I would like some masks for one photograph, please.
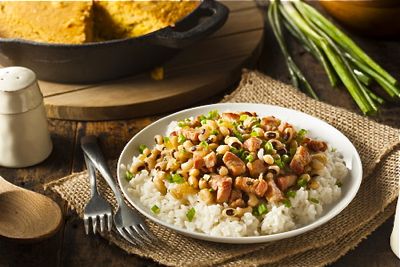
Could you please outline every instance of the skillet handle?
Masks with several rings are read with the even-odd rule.
[[[214,0],[203,0],[199,7],[189,16],[178,23],[177,27],[168,27],[158,32],[157,33],[152,43],[171,48],[183,48],[213,33],[221,27],[227,20],[229,12],[228,8],[224,5]],[[192,18],[197,20],[197,25],[187,30],[180,31],[179,29],[181,25],[191,22]],[[200,18],[205,18],[204,20],[200,20]]]

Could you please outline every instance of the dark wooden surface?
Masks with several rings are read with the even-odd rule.
[[[128,255],[98,236],[85,236],[82,221],[77,218],[72,211],[67,210],[65,204],[53,194],[45,192],[49,196],[57,200],[62,207],[65,215],[65,223],[61,230],[53,237],[38,243],[22,244],[0,239],[0,266],[42,266],[158,266],[155,262],[132,255]],[[126,121],[94,122],[89,123],[53,120],[49,122],[54,144],[54,151],[46,161],[39,165],[30,168],[20,169],[12,169],[0,168],[0,175],[18,185],[43,193],[42,185],[47,182],[84,169],[82,154],[79,147],[79,140],[81,136],[88,134],[94,134],[100,137],[102,147],[108,159],[117,158],[125,143],[136,133],[145,126],[152,122],[156,117],[149,117]],[[390,250],[389,239],[393,223],[393,216],[356,248],[331,266],[383,266],[391,267],[400,266],[400,262]],[[290,46],[296,60],[323,101],[358,113],[357,108],[344,88],[332,89],[321,67],[299,46],[294,42],[290,40]],[[351,35],[367,52],[398,79],[400,79],[400,41],[391,41],[373,40]],[[284,82],[289,82],[288,74],[282,57],[267,24],[265,38],[265,43],[261,57],[256,67],[264,73]],[[398,104],[390,104],[383,108],[381,114],[371,119],[396,127],[400,127],[400,109]],[[216,102],[220,97],[211,97],[208,103]]]

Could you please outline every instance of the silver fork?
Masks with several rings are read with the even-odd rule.
[[[81,146],[83,150],[92,163],[97,168],[108,184],[114,193],[119,206],[114,218],[114,223],[120,235],[129,242],[135,245],[152,244],[153,241],[157,241],[157,238],[151,233],[142,217],[137,211],[132,209],[127,206],[114,180],[102,153],[95,136],[86,136],[81,139]]]
[[[89,229],[90,219],[92,222],[92,228],[94,235],[97,230],[97,223],[99,219],[100,225],[100,232],[103,233],[105,228],[106,222],[107,219],[107,230],[111,232],[112,226],[112,209],[111,205],[100,196],[97,189],[96,180],[96,175],[94,166],[86,156],[84,156],[87,168],[89,174],[89,178],[91,190],[91,198],[85,207],[84,212],[84,222],[85,230],[86,234],[89,234]]]

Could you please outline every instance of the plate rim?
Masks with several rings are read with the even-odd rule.
[[[127,142],[119,156],[117,164],[117,179],[118,185],[123,194],[124,198],[137,210],[144,216],[150,220],[158,224],[168,228],[186,236],[198,239],[220,243],[239,244],[250,244],[263,243],[285,239],[306,233],[325,224],[341,213],[354,199],[360,188],[363,176],[363,172],[362,163],[358,152],[353,143],[339,130],[324,120],[301,111],[276,105],[239,102],[241,103],[222,103],[203,105],[181,110],[160,118],[148,125],[137,133]],[[154,216],[148,215],[149,213],[136,205],[126,188],[123,187],[122,182],[123,177],[121,177],[120,172],[123,156],[127,151],[138,135],[141,134],[154,125],[183,113],[192,112],[203,109],[219,109],[217,107],[236,106],[238,111],[242,105],[274,108],[278,108],[285,111],[294,112],[304,116],[312,118],[317,120],[341,134],[351,145],[352,154],[354,158],[353,162],[356,164],[360,172],[358,177],[353,177],[357,180],[355,184],[348,192],[349,196],[347,201],[343,203],[342,207],[338,208],[335,212],[329,213],[319,217],[310,223],[300,227],[287,231],[274,234],[254,236],[234,237],[213,236],[205,233],[196,232],[170,224]],[[337,202],[333,207],[337,206]]]

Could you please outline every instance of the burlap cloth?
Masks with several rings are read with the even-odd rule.
[[[244,245],[230,245],[201,241],[185,237],[165,228],[148,221],[150,228],[160,241],[155,246],[137,247],[131,246],[117,235],[113,233],[104,237],[127,252],[150,258],[162,264],[173,266],[201,266],[216,265],[239,266],[256,266],[262,264],[269,264],[273,266],[323,266],[336,260],[358,244],[395,212],[395,200],[399,193],[400,155],[400,147],[399,142],[400,130],[374,122],[366,118],[337,107],[313,100],[290,86],[274,80],[257,72],[244,72],[240,86],[232,94],[225,97],[223,102],[240,102],[272,104],[299,110],[324,120],[338,129],[350,139],[357,149],[361,157],[364,172],[363,181],[357,195],[347,208],[329,222],[320,227],[305,234],[288,239],[264,244]],[[86,172],[80,172],[50,183],[45,186],[59,194],[78,215],[82,217],[84,207],[89,198],[89,185]],[[110,190],[100,179],[99,187],[102,194],[115,206],[115,201]]]

